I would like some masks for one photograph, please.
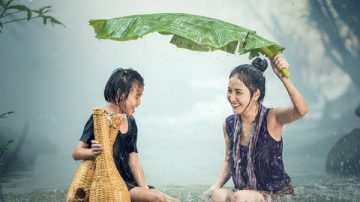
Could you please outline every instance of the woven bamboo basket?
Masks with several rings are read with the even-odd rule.
[[[81,163],[74,177],[69,189],[66,201],[71,202],[89,201],[94,202],[104,202],[109,201],[130,202],[130,195],[125,183],[121,177],[114,163],[112,147],[116,139],[121,121],[124,115],[107,113],[104,109],[94,109],[93,117],[94,123],[94,130],[95,138],[99,143],[103,145],[103,152],[95,158],[97,160],[88,160]]]
[[[95,171],[95,161],[93,160],[84,160],[86,161],[82,161],[73,178],[73,180],[69,188],[66,200],[68,202],[76,202],[89,201],[89,195],[90,187],[94,177]]]
[[[94,126],[95,138],[99,143],[103,145],[103,152],[96,157],[96,167],[95,171],[94,180],[91,185],[89,198],[91,202],[130,202],[130,195],[126,185],[124,181],[121,177],[115,165],[113,157],[112,145],[110,141],[118,134],[120,119],[124,117],[120,115],[110,115],[110,118],[103,109],[95,109],[93,114],[94,122]]]

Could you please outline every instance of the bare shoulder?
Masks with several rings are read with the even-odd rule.
[[[230,145],[230,141],[229,134],[227,132],[226,125],[226,121],[224,121],[223,124],[223,133],[225,144],[228,148]]]

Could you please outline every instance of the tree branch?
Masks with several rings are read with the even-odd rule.
[[[3,18],[4,18],[8,16],[22,12],[24,11],[18,11],[16,12],[10,13],[6,13],[6,14],[0,17],[0,19]]]
[[[2,24],[7,24],[13,22],[25,20],[27,20],[29,19],[27,18],[18,18],[20,19],[16,19],[8,21],[3,22]],[[31,17],[29,20],[32,19],[37,18],[43,17],[41,16],[34,16],[36,17]]]

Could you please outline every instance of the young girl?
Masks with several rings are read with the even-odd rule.
[[[152,186],[148,185],[145,179],[143,169],[138,159],[137,140],[137,128],[135,120],[132,115],[135,113],[135,109],[140,105],[140,101],[144,88],[144,80],[138,72],[132,69],[125,69],[119,68],[114,71],[110,77],[105,87],[104,94],[105,100],[109,103],[103,108],[108,112],[123,114],[126,114],[127,119],[123,119],[113,147],[113,155],[116,166],[121,176],[125,182],[130,193],[131,200],[134,201],[178,201],[177,200],[167,195],[156,190]],[[94,139],[94,128],[93,117],[91,116],[85,125],[83,133],[78,144],[73,152],[73,158],[76,160],[82,160],[95,159],[102,151],[102,145]]]
[[[274,72],[281,81],[286,89],[292,102],[292,106],[285,108],[266,108],[261,104],[265,95],[265,78],[263,73],[267,67],[267,63],[265,59],[256,58],[251,65],[241,65],[232,70],[229,79],[227,98],[233,110],[234,114],[226,118],[223,128],[224,129],[225,149],[225,159],[218,176],[214,183],[206,193],[214,202],[223,201],[263,201],[267,200],[270,194],[278,196],[289,194],[293,195],[294,193],[289,176],[285,173],[282,157],[282,129],[284,125],[292,122],[300,118],[306,114],[308,109],[304,99],[288,78],[282,76],[280,72],[280,68],[288,68],[289,64],[282,54],[278,54],[272,61],[272,68]],[[227,182],[231,176],[235,186],[233,190],[225,189],[221,187]]]

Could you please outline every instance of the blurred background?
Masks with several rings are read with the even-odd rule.
[[[145,79],[145,88],[141,105],[135,113],[139,134],[138,141],[139,155],[148,183],[187,201],[201,201],[203,192],[214,182],[224,158],[224,147],[222,124],[225,118],[232,113],[226,98],[228,77],[232,69],[238,65],[250,62],[247,56],[233,55],[218,51],[206,53],[177,48],[169,43],[171,37],[154,33],[136,41],[120,42],[96,39],[92,28],[89,24],[89,19],[104,19],[137,14],[172,12],[195,14],[219,19],[254,30],[260,35],[287,47],[284,53],[291,66],[292,80],[308,102],[309,112],[304,118],[286,127],[283,134],[284,148],[284,160],[287,172],[292,178],[297,196],[291,199],[300,201],[313,200],[317,201],[360,200],[360,184],[359,180],[360,166],[359,130],[360,120],[356,113],[360,114],[360,88],[359,51],[360,47],[359,2],[354,0],[339,1],[323,0],[283,1],[279,0],[263,1],[230,0],[214,1],[200,0],[196,1],[136,0],[78,1],[21,0],[11,2],[35,9],[51,6],[49,15],[64,25],[48,19],[45,27],[41,16],[27,21],[27,12],[16,13],[11,16],[0,16],[0,99],[0,163],[0,201],[15,201],[20,197],[29,201],[63,201],[66,193],[79,162],[73,160],[71,154],[81,135],[84,126],[94,107],[104,107],[103,88],[112,71],[119,67],[136,69]],[[269,67],[265,74],[267,78],[267,89],[264,104],[268,107],[285,107],[291,104],[285,89]],[[6,1],[2,0],[0,10],[4,10]],[[26,20],[16,21],[19,17]],[[230,180],[227,186],[233,186]]]

